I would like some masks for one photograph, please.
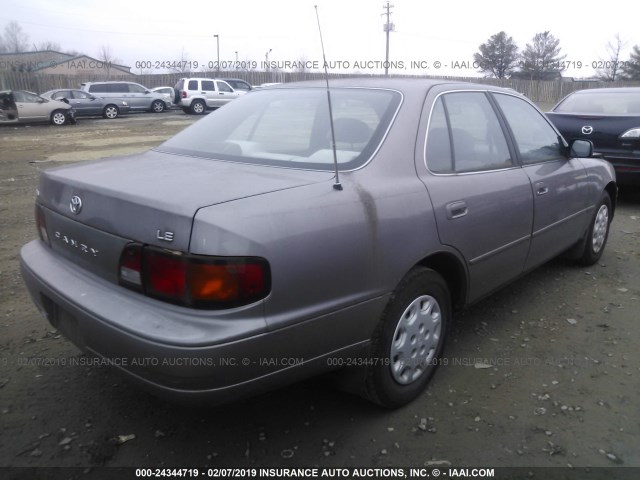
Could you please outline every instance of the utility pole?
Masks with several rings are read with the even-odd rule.
[[[385,67],[385,76],[388,76],[389,56],[389,36],[390,32],[395,30],[395,25],[390,22],[391,8],[395,7],[387,1],[386,5],[383,5],[383,9],[387,10],[381,15],[386,16],[386,22],[383,26],[383,30],[386,34],[386,44]]]
[[[217,34],[212,35],[216,38],[217,50],[217,65],[216,67],[217,75],[219,75],[220,69],[220,58],[219,39],[219,35]]]

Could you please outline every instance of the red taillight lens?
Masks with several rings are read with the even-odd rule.
[[[35,216],[36,224],[40,239],[48,245],[50,245],[50,241],[48,236],[44,214],[41,206],[36,203],[35,210]]]
[[[186,277],[187,267],[185,259],[182,255],[167,253],[150,249],[145,249],[144,260],[144,272],[145,288],[147,293],[152,296],[176,300],[183,299],[186,293]]]
[[[183,90],[181,94],[182,99],[183,98],[187,98],[187,92]]]
[[[229,308],[248,304],[266,297],[270,290],[270,269],[266,260],[254,257],[213,257],[188,255],[130,243],[122,252],[120,264],[120,284],[144,292],[146,295],[182,305],[204,309]]]

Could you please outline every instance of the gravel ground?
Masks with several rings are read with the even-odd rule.
[[[609,243],[599,264],[585,270],[562,260],[552,261],[486,300],[457,315],[443,362],[427,392],[411,405],[396,411],[385,411],[333,388],[327,378],[317,378],[252,399],[210,409],[185,407],[161,401],[129,385],[107,368],[68,365],[82,354],[42,319],[29,299],[19,273],[18,256],[20,246],[36,236],[33,217],[33,198],[39,170],[66,163],[147,150],[196,120],[178,111],[158,115],[142,114],[114,120],[81,119],[77,126],[0,126],[0,467],[81,466],[77,478],[93,478],[99,466],[161,467],[270,466],[388,466],[573,467],[577,473],[588,467],[640,467],[640,412],[637,401],[640,382],[640,322],[640,191],[624,191],[611,228]],[[627,469],[617,469],[606,474],[611,479]],[[544,473],[534,471],[534,478],[546,478]]]

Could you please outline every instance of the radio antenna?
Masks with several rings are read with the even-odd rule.
[[[326,58],[318,13],[318,6],[314,5],[317,20],[320,39],[322,51],[325,74],[326,89],[328,105],[331,136],[333,157],[334,161],[335,177],[335,182],[333,186],[334,189],[339,191],[343,189],[339,179],[339,174],[334,126],[332,108],[331,95],[330,91]]]

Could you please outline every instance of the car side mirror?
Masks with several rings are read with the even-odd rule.
[[[570,147],[570,156],[573,157],[587,158],[593,156],[593,145],[591,141],[579,139],[576,139],[571,142]]]
[[[37,101],[37,103],[46,103],[46,100],[43,98],[38,98]]]

